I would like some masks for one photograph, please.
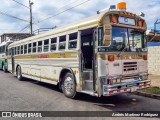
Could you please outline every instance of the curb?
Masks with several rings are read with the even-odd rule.
[[[138,91],[137,90],[136,95],[138,95],[142,96],[156,99],[160,100],[160,95],[152,94],[144,92]]]

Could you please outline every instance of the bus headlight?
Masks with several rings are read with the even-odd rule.
[[[107,80],[108,82],[106,83],[111,84],[116,84],[121,83],[121,77],[120,76],[116,76],[112,77],[114,76],[109,76]]]
[[[117,83],[120,83],[121,81],[121,79],[117,79]]]
[[[112,82],[112,84],[117,84],[121,82],[121,79],[117,78],[118,79],[113,79]]]
[[[115,79],[113,80],[112,81],[113,84],[117,83],[117,80]]]

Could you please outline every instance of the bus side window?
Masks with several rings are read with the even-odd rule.
[[[57,38],[55,37],[56,38],[51,38],[51,48],[50,46],[51,51],[55,51],[56,49],[57,42]]]
[[[7,56],[8,54],[8,49],[6,45],[5,47],[5,52]]]
[[[49,48],[49,39],[45,39],[47,40],[44,40],[44,45],[43,52],[48,52]]]
[[[11,54],[10,53],[11,49],[8,49],[8,53],[9,57]]]
[[[1,50],[2,52],[2,47],[0,47],[0,53],[2,53]]]
[[[29,43],[28,46],[28,54],[31,53],[31,43]]]
[[[21,54],[23,54],[23,45],[21,45]]]
[[[34,42],[33,45],[32,52],[35,53],[36,53],[36,50],[37,42]]]
[[[15,47],[11,48],[11,56],[14,56],[15,54]]]
[[[28,44],[24,45],[24,54],[27,54],[27,45]]]
[[[1,53],[4,53],[5,51],[5,46],[2,46],[1,49]]]
[[[14,53],[16,56],[17,48],[17,47],[15,47],[14,50],[15,53]]]
[[[8,49],[8,53],[6,54],[10,55],[10,49]]]
[[[20,54],[20,46],[18,46],[17,49],[17,54]]]
[[[59,39],[59,50],[64,50],[66,45],[66,35],[62,36],[60,36]]]
[[[12,48],[10,48],[9,50],[9,54],[11,57],[12,53]]]
[[[77,48],[77,34],[79,33],[73,33],[69,35],[69,49],[72,49]]]
[[[38,44],[38,52],[42,52],[42,41],[39,41]]]

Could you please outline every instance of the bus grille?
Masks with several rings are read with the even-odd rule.
[[[133,71],[137,70],[137,62],[124,62],[123,65],[123,69],[125,72],[128,71]]]

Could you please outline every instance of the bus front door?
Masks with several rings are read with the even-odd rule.
[[[82,81],[83,79],[82,83],[83,85],[82,89],[86,91],[86,90],[93,91],[95,90],[95,84],[94,86],[95,82],[94,79],[95,77],[94,70],[95,72],[94,68],[94,64],[93,66],[94,62],[93,60],[94,56],[94,35],[95,37],[94,29],[87,29],[82,31],[81,32],[81,62],[82,66],[81,64],[82,74]]]

